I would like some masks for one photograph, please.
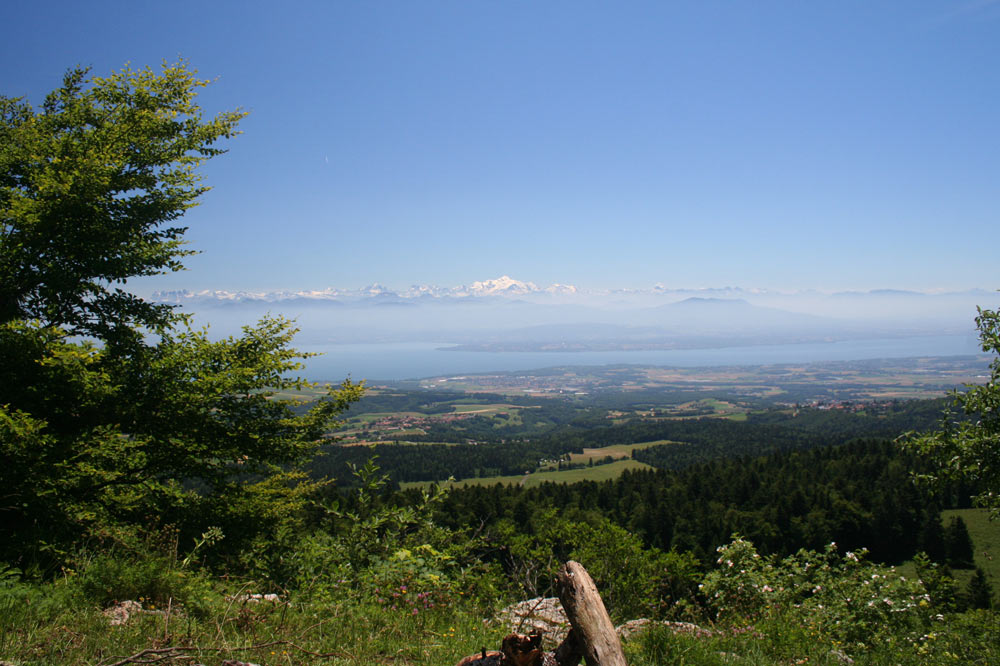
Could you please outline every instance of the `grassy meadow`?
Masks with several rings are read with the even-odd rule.
[[[990,520],[988,511],[984,509],[958,509],[942,511],[942,520],[945,525],[955,516],[960,516],[964,521],[974,544],[974,564],[983,570],[993,589],[994,607],[1000,607],[1000,521]],[[958,582],[964,586],[972,576],[974,570],[957,570],[953,572]]]
[[[651,469],[647,464],[629,459],[625,459],[606,464],[563,470],[540,471],[528,474],[464,479],[446,484],[451,487],[460,487],[472,485],[481,486],[490,486],[498,484],[507,485],[520,485],[526,488],[535,487],[547,482],[558,483],[574,483],[584,481],[603,481],[619,477],[625,470],[642,469]],[[412,487],[423,488],[431,486],[432,482],[412,482],[400,484],[403,489]]]

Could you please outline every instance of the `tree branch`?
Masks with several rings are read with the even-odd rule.
[[[324,652],[318,652],[307,649],[287,640],[279,640],[238,648],[229,648],[190,646],[191,647],[176,646],[161,648],[149,648],[115,662],[98,664],[101,666],[124,666],[128,664],[145,664],[156,663],[170,659],[189,659],[186,653],[213,652],[221,653],[230,652],[242,652],[263,649],[278,646],[285,646],[290,647],[303,654],[322,658],[333,657],[351,659],[356,659],[354,655],[344,651]],[[145,657],[155,657],[150,659]]]

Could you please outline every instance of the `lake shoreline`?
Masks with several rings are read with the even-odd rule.
[[[789,363],[866,360],[885,358],[912,358],[974,356],[982,354],[976,335],[969,334],[904,338],[881,338],[826,342],[763,344],[727,347],[656,350],[556,351],[476,351],[444,350],[451,343],[388,343],[307,345],[299,348],[304,352],[321,354],[306,360],[303,375],[317,381],[338,381],[348,376],[371,381],[401,381],[460,374],[479,374],[535,371],[550,367],[626,365],[693,367],[714,367],[728,365],[750,366]]]

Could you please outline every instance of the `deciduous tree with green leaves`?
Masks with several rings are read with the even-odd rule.
[[[76,68],[66,73],[61,87],[49,94],[37,111],[25,99],[0,98],[0,324],[15,320],[33,320],[77,334],[94,335],[109,343],[116,342],[114,332],[125,333],[136,326],[158,329],[171,326],[176,320],[169,305],[149,303],[121,288],[128,279],[183,269],[182,258],[194,252],[183,247],[184,228],[175,223],[208,188],[203,185],[196,167],[224,152],[216,143],[236,135],[238,123],[246,114],[240,110],[224,112],[206,120],[196,101],[197,92],[208,84],[182,63],[163,65],[161,71],[124,69],[106,77],[88,77],[88,69]]]
[[[920,477],[932,483],[955,481],[971,481],[981,489],[973,499],[976,504],[990,509],[992,518],[1000,517],[1000,311],[979,308],[976,320],[982,350],[996,355],[990,366],[990,376],[984,384],[967,386],[966,390],[955,394],[955,406],[961,410],[960,418],[949,417],[943,420],[941,429],[930,433],[905,435],[901,441],[905,447],[934,461],[936,465],[934,472]]]
[[[304,356],[290,347],[295,330],[289,321],[274,317],[245,328],[242,335],[214,341],[203,331],[189,329],[186,318],[167,305],[145,301],[125,289],[128,279],[179,270],[188,254],[178,220],[205,191],[196,167],[223,152],[217,142],[235,135],[242,111],[224,112],[206,119],[195,97],[206,84],[184,63],[164,64],[159,71],[124,69],[102,79],[75,68],[37,110],[23,99],[0,98],[0,453],[0,561],[54,560],[85,538],[120,538],[154,522],[181,524],[209,506],[248,506],[260,516],[276,511],[262,502],[304,502],[294,465],[311,456],[339,413],[360,396],[361,387],[348,381],[304,413],[294,402],[277,398],[277,392],[306,387],[307,382],[293,376]]]

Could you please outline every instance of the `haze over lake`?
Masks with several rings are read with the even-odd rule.
[[[379,285],[356,291],[329,289],[300,292],[175,292],[158,294],[159,299],[192,312],[197,323],[210,325],[213,336],[229,335],[264,316],[279,315],[294,319],[300,331],[294,344],[299,350],[323,354],[308,361],[306,375],[315,380],[339,380],[349,375],[355,379],[396,380],[467,373],[511,372],[557,366],[633,364],[684,367],[792,363],[979,354],[974,318],[977,305],[993,306],[998,294],[985,290],[939,293],[880,290],[836,293],[752,291],[736,287],[696,290],[654,288],[597,292],[562,284],[543,287],[505,277],[448,289],[421,285],[398,291]]]
[[[314,380],[338,381],[349,375],[356,380],[399,380],[444,375],[518,371],[558,366],[631,364],[688,367],[733,365],[755,365],[937,356],[961,356],[981,353],[976,336],[970,335],[924,336],[906,338],[853,340],[839,342],[744,346],[723,348],[640,351],[556,352],[503,352],[447,351],[447,343],[404,343],[317,345],[301,346],[302,351],[323,353],[309,360],[304,375]]]

